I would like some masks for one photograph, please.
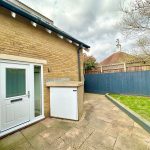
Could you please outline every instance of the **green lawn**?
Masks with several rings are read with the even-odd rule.
[[[147,120],[150,121],[150,97],[136,96],[123,95],[115,94],[108,94],[120,102],[125,105],[132,110]]]

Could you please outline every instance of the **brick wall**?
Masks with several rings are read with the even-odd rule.
[[[71,44],[63,39],[63,40],[57,37],[54,33],[50,34],[47,33],[43,27],[37,26],[36,28],[31,25],[30,21],[18,15],[16,19],[12,18],[9,11],[1,7],[0,8],[0,54],[6,54],[34,58],[47,60],[48,64],[44,66],[44,87],[45,115],[48,116],[49,114],[49,90],[45,85],[46,80],[50,78],[60,78],[67,77],[73,80],[77,81],[78,79],[78,73],[77,52],[77,48],[75,45]],[[81,58],[82,78],[83,78],[83,65],[82,56]],[[50,68],[50,72],[48,72],[48,67]]]

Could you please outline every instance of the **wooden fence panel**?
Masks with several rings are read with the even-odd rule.
[[[115,73],[97,74],[86,74],[85,77],[85,92],[98,93],[104,93],[102,94],[109,93],[118,93],[122,94],[139,95],[145,95],[150,96],[150,71],[139,71],[137,72],[123,72]]]
[[[107,73],[122,72],[129,72],[142,71],[146,71],[150,70],[150,64],[141,64],[143,65],[139,64],[135,64],[125,63],[127,64],[123,63],[118,63],[120,64],[113,64],[101,66],[98,66],[96,69],[90,70],[85,71],[85,74],[92,74]]]

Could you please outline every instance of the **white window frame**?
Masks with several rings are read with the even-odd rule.
[[[10,129],[3,132],[0,132],[0,137],[1,137],[15,131],[19,129],[27,126],[41,120],[45,118],[44,113],[44,85],[43,68],[43,64],[34,63],[26,62],[15,61],[7,60],[1,60],[0,58],[0,80],[1,78],[1,70],[2,66],[1,68],[2,63],[16,64],[25,65],[29,65],[29,69],[30,83],[33,82],[33,85],[32,83],[29,89],[30,89],[30,121],[26,123],[22,124]],[[41,92],[42,96],[41,94],[42,104],[42,114],[40,116],[36,117],[35,116],[34,110],[35,111],[34,105],[35,107],[34,102],[34,66],[40,66],[41,68]],[[1,102],[3,98],[2,92],[0,89],[0,110],[1,110]],[[0,81],[0,88],[1,90],[2,88],[1,79]],[[1,123],[0,124],[0,130],[1,128]],[[0,122],[1,122],[1,118],[0,117]],[[1,115],[1,111],[0,111],[0,115]]]

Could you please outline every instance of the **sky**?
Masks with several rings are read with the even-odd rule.
[[[89,51],[88,55],[93,55],[97,60],[98,63],[110,55],[117,50],[116,43],[116,39],[118,39],[119,38],[122,45],[122,51],[129,52],[130,52],[134,43],[134,40],[126,38],[127,37],[123,36],[121,30],[119,22],[120,22],[122,14],[120,11],[120,4],[121,6],[123,0],[19,0],[44,15],[52,20],[53,20],[55,25],[60,28],[74,37],[91,46],[90,53]]]

